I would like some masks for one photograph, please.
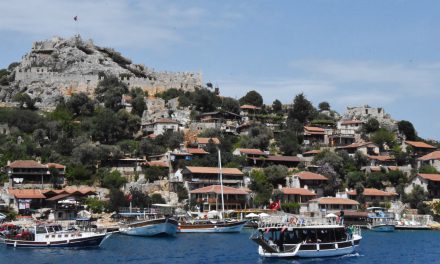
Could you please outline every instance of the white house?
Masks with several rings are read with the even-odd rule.
[[[179,131],[179,123],[177,120],[166,118],[161,118],[151,123],[142,124],[142,129],[147,135],[151,134],[158,135],[164,134],[165,132],[170,131],[176,132]]]

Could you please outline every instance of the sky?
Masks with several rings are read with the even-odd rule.
[[[277,99],[284,103],[291,103],[296,94],[303,93],[316,106],[323,101],[329,102],[332,108],[340,113],[344,112],[347,106],[362,106],[383,107],[394,119],[412,121],[420,137],[440,140],[440,54],[438,50],[440,46],[440,1],[370,0],[273,0],[172,1],[124,0],[47,0],[17,1],[1,0],[2,12],[0,19],[0,68],[5,68],[11,63],[17,61],[30,50],[33,41],[48,39],[54,36],[69,37],[79,33],[84,39],[92,39],[96,45],[114,48],[136,63],[160,70],[202,72],[204,82],[211,82],[220,87],[221,95],[239,98],[251,90],[257,90],[263,97],[267,105]]]

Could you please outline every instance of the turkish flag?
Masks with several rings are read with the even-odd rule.
[[[132,200],[132,194],[131,193],[127,195],[126,196],[126,200],[129,202],[133,201]]]
[[[278,200],[274,202],[273,202],[269,205],[269,209],[273,210],[277,210],[281,208],[280,203],[280,201]]]

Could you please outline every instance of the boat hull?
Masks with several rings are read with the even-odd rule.
[[[242,221],[240,222],[230,223],[208,224],[194,224],[180,223],[179,226],[179,232],[184,233],[234,233],[241,232],[241,231],[246,223],[246,221]]]
[[[104,241],[104,240],[110,236],[110,234],[101,234],[103,235],[98,235],[90,237],[72,239],[68,240],[51,241],[45,242],[29,241],[23,240],[19,240],[5,239],[4,243],[9,247],[24,248],[36,248],[59,247],[72,248],[95,247],[99,247]]]
[[[140,223],[135,224],[120,228],[120,231],[122,234],[136,236],[150,236],[171,235],[175,235],[178,229],[178,224],[176,220],[170,219],[160,219],[158,220],[144,221]]]
[[[306,244],[299,246],[299,249],[292,252],[277,252],[273,253],[265,252],[262,246],[259,246],[258,251],[260,256],[264,257],[275,258],[315,258],[330,257],[341,256],[351,254],[356,251],[356,247],[359,245],[361,238],[360,236],[356,236],[353,240],[345,242],[339,243],[331,249],[319,249],[324,246],[316,244]],[[307,250],[301,248],[307,247]]]
[[[369,229],[376,232],[394,232],[395,228],[395,225],[377,225],[375,226],[369,226]]]

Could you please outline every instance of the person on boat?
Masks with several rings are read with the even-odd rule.
[[[339,216],[340,224],[343,225],[344,223],[344,214],[345,214],[343,210],[341,210]]]

